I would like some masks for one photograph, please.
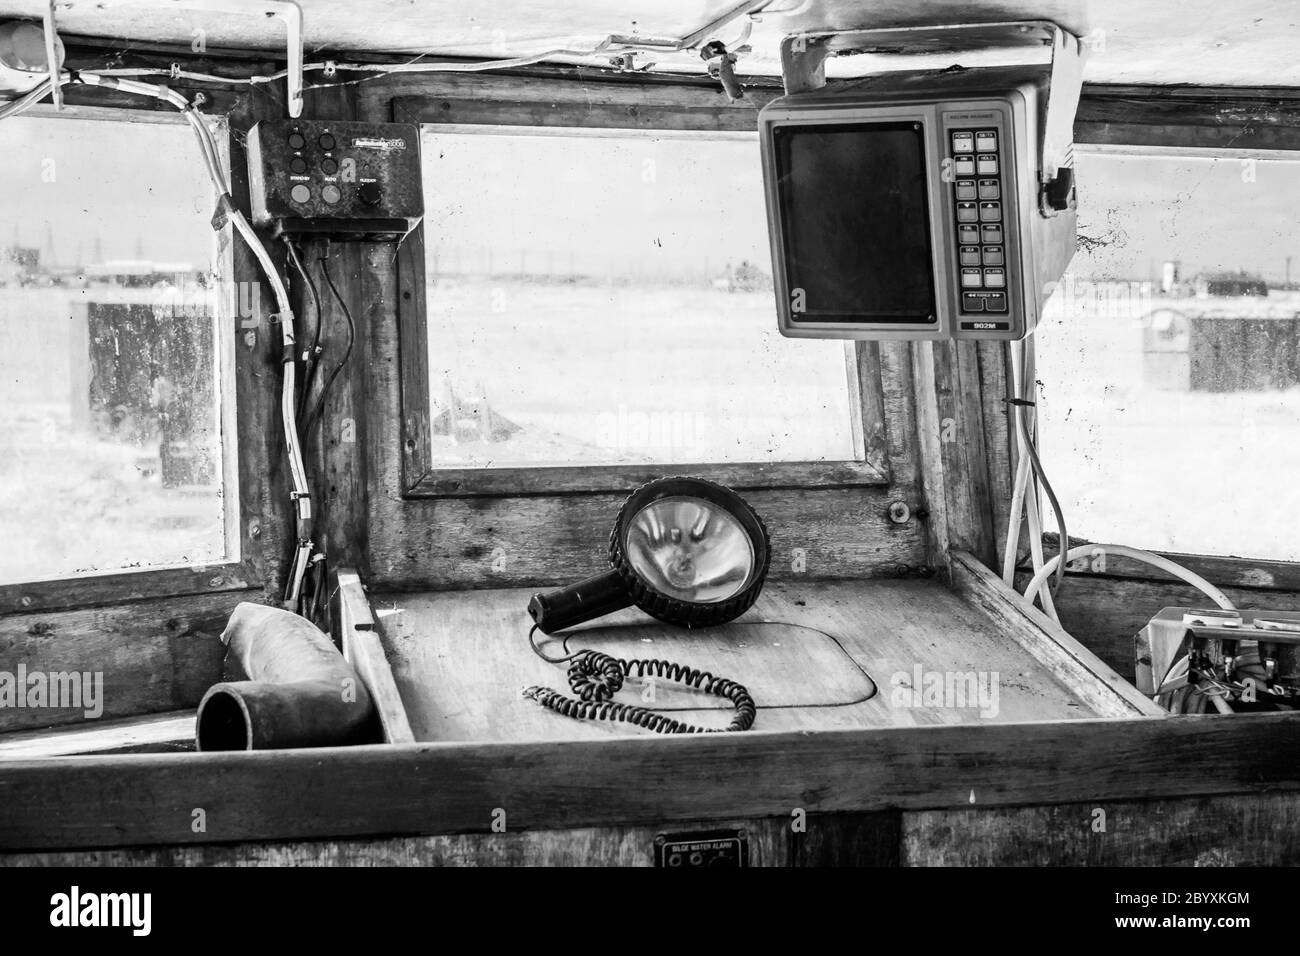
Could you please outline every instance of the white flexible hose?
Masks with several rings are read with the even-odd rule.
[[[1090,555],[1099,549],[1105,553],[1134,559],[1168,572],[1200,590],[1224,610],[1236,610],[1235,606],[1222,591],[1194,572],[1160,555],[1127,546],[1110,544],[1086,544],[1070,549],[1065,556],[1066,562]],[[1024,595],[1026,600],[1032,602],[1046,580],[1054,572],[1062,556],[1057,555],[1047,562],[1034,576],[1027,585]]]
[[[1042,528],[1037,484],[1034,478],[1029,450],[1026,446],[1026,439],[1032,440],[1034,423],[1024,421],[1024,406],[1014,404],[1010,406],[1017,449],[1017,465],[1007,537],[1004,548],[1003,579],[1013,589],[1022,515],[1027,524],[1031,560],[1035,573],[1043,567]],[[1011,351],[1011,388],[1014,398],[1022,399],[1026,381],[1031,381],[1034,374],[1034,358],[1030,341],[1014,344]],[[1043,591],[1040,599],[1044,612],[1055,621],[1059,620],[1049,588]]]
[[[1039,503],[1036,495],[1032,494],[1026,497],[1026,506],[1031,554],[1036,575],[1041,574],[1048,565],[1044,563],[1044,553],[1042,543],[1042,527]],[[1054,622],[1059,622],[1050,588],[1043,588],[1038,596],[1044,611]],[[1033,597],[1026,598],[1032,603]],[[1057,565],[1049,563],[1054,569]]]

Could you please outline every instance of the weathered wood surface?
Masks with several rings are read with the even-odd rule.
[[[667,832],[743,827],[748,834],[751,866],[1292,866],[1300,864],[1300,803],[1291,792],[1141,801],[1072,802],[1048,806],[807,815],[802,833],[793,829],[794,816],[688,822],[667,825]],[[361,839],[165,846],[98,850],[0,853],[0,866],[653,866],[653,839],[666,828],[658,825]]]
[[[921,407],[929,409],[925,427],[935,433],[925,439],[937,452],[936,467],[942,471],[941,488],[944,495],[948,546],[970,552],[987,563],[995,562],[998,546],[994,539],[992,496],[992,469],[1003,466],[1003,460],[990,460],[986,445],[986,428],[982,401],[978,343],[954,340],[934,343],[919,352],[933,367],[927,370],[927,378],[933,376],[934,399],[927,396]]]
[[[1300,866],[1300,801],[1293,792],[1133,802],[1123,801],[1071,802],[1050,806],[932,811],[902,814],[902,863],[909,866]]]
[[[968,553],[958,552],[953,555],[953,586],[957,592],[986,610],[996,620],[1005,625],[1005,633],[1014,639],[1045,668],[1071,687],[1100,715],[1120,716],[1136,713],[1154,717],[1165,717],[1165,711],[1137,691],[1135,687],[1039,610],[1031,606],[1002,582],[1000,578]]]
[[[650,737],[537,743],[381,745],[274,752],[66,757],[7,762],[0,774],[0,849],[36,850],[471,832],[490,833],[495,809],[505,809],[509,830],[655,825],[707,818],[789,816],[798,808],[810,813],[940,809],[1190,797],[1300,790],[1300,714],[1059,721],[1038,723]],[[206,832],[192,830],[195,808],[205,811]]]
[[[620,656],[664,658],[723,675],[749,685],[758,705],[756,729],[781,730],[1079,719],[1102,713],[1133,713],[1117,696],[1101,697],[1108,710],[1092,710],[1085,700],[1100,693],[1076,690],[1064,665],[1052,674],[1025,655],[1021,645],[981,609],[962,600],[935,581],[881,580],[869,582],[796,582],[768,584],[754,607],[729,628],[709,629],[687,637],[630,609],[569,633],[568,649],[609,647]],[[373,596],[386,647],[415,735],[419,740],[498,741],[606,739],[640,731],[617,723],[573,720],[556,714],[519,695],[521,687],[535,685],[567,689],[564,669],[541,661],[527,646],[529,589],[492,589]],[[922,697],[927,674],[997,675],[997,706],[984,708],[965,696],[940,703]],[[658,681],[653,707],[676,707],[673,717],[708,726],[726,725],[721,712],[703,708],[669,681]],[[803,667],[790,665],[788,648],[762,650],[737,646],[760,640],[816,642]],[[848,684],[828,673],[858,667],[880,687],[876,696],[859,701]],[[748,625],[758,621],[799,625],[783,635],[766,635]],[[537,635],[548,657],[562,656],[562,642]],[[619,699],[640,704],[640,685],[628,687]],[[627,627],[631,633],[620,640],[614,628]],[[1080,668],[1075,676],[1081,681],[1090,676]]]
[[[234,606],[250,596],[240,591],[142,602],[113,607],[37,614],[13,614],[0,617],[0,670],[15,673],[20,662],[29,671],[102,673],[103,719],[196,706],[210,685],[220,679],[224,648],[219,637]],[[20,708],[0,707],[0,731],[81,723],[85,721],[84,708]]]
[[[753,819],[732,819],[678,822],[665,829],[655,826],[594,828],[395,838],[158,847],[79,852],[0,853],[0,866],[49,866],[72,865],[130,866],[608,866],[653,867],[656,835],[716,829],[743,829],[748,837],[749,866],[896,866],[899,859],[900,814],[887,812],[863,814],[821,814]]]
[[[337,577],[339,608],[339,621],[342,649],[345,659],[356,668],[373,700],[384,732],[384,740],[389,743],[409,743],[415,740],[393,674],[379,638],[366,594],[356,572],[341,569]]]
[[[196,712],[192,710],[110,720],[87,721],[85,725],[55,730],[41,729],[0,734],[0,760],[84,754],[179,751],[194,750]]]
[[[1239,151],[1258,150],[1294,150],[1300,142],[1300,98],[1292,88],[1223,88],[1188,86],[1170,87],[1088,85],[1081,99],[1075,121],[1075,140],[1081,143],[1142,147],[1216,148]]]

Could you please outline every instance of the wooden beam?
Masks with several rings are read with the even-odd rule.
[[[151,866],[271,865],[288,866],[653,866],[656,838],[663,830],[657,826],[639,826],[317,841],[284,843],[217,844],[118,849],[87,854],[79,852],[0,853],[0,866],[74,866],[78,865]],[[713,819],[673,823],[671,832],[729,829],[746,831],[750,867],[893,866],[899,865],[901,817],[896,811],[870,814],[808,814],[801,829],[794,829],[791,816],[750,819]]]
[[[911,866],[1292,866],[1300,864],[1300,804],[1290,792],[1133,802],[1073,803],[1021,808],[982,808],[902,814],[902,865]]]
[[[1250,150],[1300,150],[1300,97],[1294,89],[1090,85],[1084,86],[1075,122],[1075,141],[1082,144],[1170,148]]]
[[[1006,634],[1018,643],[1057,677],[1082,696],[1097,713],[1115,716],[1128,716],[1135,713],[1153,717],[1166,717],[1168,713],[1146,697],[1043,613],[1030,605],[991,571],[968,553],[955,550],[952,555],[953,586],[956,591],[987,611],[1006,626]]]
[[[353,571],[345,569],[338,573],[340,627],[344,657],[357,671],[374,701],[388,743],[413,743],[415,739],[388,660],[377,632],[370,605],[358,575]]]
[[[7,763],[0,772],[0,846],[10,850],[155,845],[490,831],[503,812],[506,830],[657,824],[691,819],[845,812],[1005,806],[1300,790],[1300,714],[1123,719],[810,732],[720,734],[515,744],[410,744],[263,752],[58,758]],[[207,832],[191,830],[195,807],[206,812]]]

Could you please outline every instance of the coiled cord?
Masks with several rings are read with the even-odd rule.
[[[756,706],[747,689],[737,682],[666,660],[648,659],[623,660],[594,650],[584,650],[574,656],[568,670],[568,681],[576,698],[567,697],[551,688],[534,686],[524,689],[523,696],[538,702],[542,706],[570,718],[605,720],[628,723],[663,734],[690,733],[737,732],[751,729],[756,715]],[[692,688],[730,700],[737,711],[726,728],[706,728],[688,724],[647,708],[612,701],[613,696],[622,686],[627,676],[665,678]]]

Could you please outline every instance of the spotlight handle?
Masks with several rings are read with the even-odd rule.
[[[561,589],[533,595],[527,609],[540,630],[548,635],[630,606],[633,602],[619,573],[613,569]]]

